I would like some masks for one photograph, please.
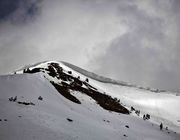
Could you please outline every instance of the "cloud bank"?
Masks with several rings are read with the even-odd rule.
[[[61,60],[69,62],[100,74],[108,76],[116,79],[133,83],[139,85],[147,86],[177,91],[180,90],[179,86],[180,78],[180,61],[179,57],[180,49],[179,25],[180,13],[179,9],[180,3],[178,0],[148,0],[144,1],[138,0],[77,0],[27,0],[15,0],[16,2],[8,0],[0,2],[0,6],[5,8],[1,10],[0,19],[0,73],[3,74],[14,70],[26,64],[47,60]]]

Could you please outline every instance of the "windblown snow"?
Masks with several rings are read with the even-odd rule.
[[[20,140],[24,139],[29,140],[88,140],[117,140],[121,139],[128,140],[180,140],[180,97],[178,93],[162,92],[156,92],[135,86],[122,82],[115,81],[110,79],[98,76],[83,70],[73,65],[64,62],[48,61],[28,66],[15,72],[15,74],[0,76],[0,140]],[[150,119],[143,120],[143,115],[147,114],[150,115]],[[163,130],[160,130],[159,125],[162,121],[163,125]]]

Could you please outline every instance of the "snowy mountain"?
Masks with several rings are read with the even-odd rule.
[[[9,75],[0,76],[0,140],[19,140],[23,139],[30,140],[34,139],[41,140],[55,140],[59,139],[66,140],[98,140],[102,139],[109,140],[111,139],[116,140],[122,139],[133,140],[176,140],[180,139],[180,97],[178,93],[162,92],[162,91],[143,88],[123,82],[117,81],[94,74],[66,62],[51,61],[47,61],[24,67],[13,74]],[[159,125],[162,121],[163,125],[163,130],[160,130]]]

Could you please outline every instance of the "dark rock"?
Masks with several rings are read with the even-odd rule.
[[[73,122],[73,120],[68,118],[66,119],[70,122]]]
[[[10,96],[9,101],[13,101],[13,97],[11,97]]]
[[[34,103],[30,102],[23,102],[19,101],[16,103],[26,105],[36,105]]]
[[[72,74],[72,71],[68,71],[68,74]]]
[[[51,81],[51,83],[61,95],[75,103],[80,104],[82,103],[77,99],[77,98],[70,94],[70,92],[68,88],[64,86],[59,85]]]
[[[150,119],[150,115],[148,114],[146,114],[146,118],[147,120]]]
[[[139,117],[140,113],[140,110],[135,110],[135,112]]]
[[[105,120],[102,121],[109,123],[111,122],[108,120],[103,119]]]
[[[124,134],[123,136],[126,137],[128,136]]]
[[[131,111],[135,111],[135,108],[131,106]]]
[[[129,128],[129,126],[127,125],[124,127]]]
[[[16,102],[17,98],[17,96],[13,97],[11,97],[10,96],[9,101],[13,102]]]
[[[87,77],[85,81],[88,82],[89,82],[89,79]]]
[[[39,95],[38,100],[41,100],[42,102],[43,99],[41,95],[40,97]]]

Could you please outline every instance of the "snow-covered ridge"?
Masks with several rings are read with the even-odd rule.
[[[100,76],[96,74],[83,69],[72,64],[62,61],[62,63],[78,72],[81,73],[86,76],[98,81],[105,83],[117,84],[118,85],[125,86],[136,87],[136,85],[133,85],[126,82],[114,80],[113,79],[101,76]]]
[[[84,75],[100,82],[107,83],[109,83],[122,86],[134,87],[137,88],[150,91],[155,92],[166,92],[165,90],[155,89],[147,87],[143,87],[132,84],[122,81],[115,80],[113,79],[98,75],[92,72],[90,72],[74,65],[67,62],[62,61],[62,63],[76,71],[83,74]]]
[[[16,72],[18,73],[19,72],[21,73],[23,69],[31,68],[33,67],[37,67],[39,66],[44,67],[42,66],[46,67],[45,65],[49,62],[59,63],[60,64],[67,68],[65,69],[70,69],[74,70],[79,73],[84,75],[85,76],[100,82],[113,84],[116,85],[131,87],[138,88],[140,89],[149,91],[158,93],[162,92],[166,92],[166,90],[150,88],[151,87],[144,87],[132,84],[122,81],[116,80],[102,76],[99,75],[92,72],[90,72],[86,70],[74,65],[64,61],[42,61],[44,62],[39,62],[34,64],[30,64],[23,67],[15,71]],[[173,94],[180,95],[180,93],[168,92],[167,90],[167,93]]]
[[[63,64],[59,62],[53,61],[50,61],[46,62],[24,68],[19,71],[15,72],[18,73],[28,73],[32,74],[36,73],[41,72],[48,81],[55,87],[58,92],[66,98],[75,103],[80,104],[82,103],[75,96],[71,94],[73,90],[74,91],[77,91],[87,95],[94,99],[97,103],[98,104],[103,108],[110,111],[113,111],[125,114],[129,114],[129,110],[123,106],[117,98],[114,98],[99,90],[90,83],[89,82],[89,77],[84,77],[84,76],[73,71]]]
[[[115,140],[123,139],[121,140],[138,140],[142,139],[151,140],[178,140],[180,137],[180,135],[170,130],[166,130],[160,131],[158,126],[147,121],[143,121],[143,120],[130,115],[126,115],[110,112],[103,109],[97,106],[93,100],[93,99],[85,95],[79,93],[75,93],[82,103],[83,105],[76,104],[62,97],[50,83],[44,77],[43,73],[28,74],[18,74],[12,75],[0,76],[0,139],[3,140],[68,140],[101,140],[99,139],[108,140],[112,139]],[[20,104],[17,102],[31,102],[35,105],[28,105]],[[17,101],[9,101],[8,98],[17,96]],[[41,95],[42,100],[38,100]]]
[[[53,61],[45,61],[47,62],[38,63],[34,65],[25,68],[24,70],[30,69],[31,70],[36,68],[40,68],[47,69],[48,67],[48,63],[55,63],[62,67],[64,71],[67,75],[69,71],[71,71],[73,76],[77,78],[80,76],[81,81],[85,81],[87,77],[88,79],[89,77],[89,84],[95,88],[102,93],[106,93],[106,94],[111,96],[114,98],[120,99],[121,103],[123,103],[126,107],[130,109],[132,106],[141,111],[140,116],[141,118],[143,114],[149,113],[152,117],[151,121],[152,120],[156,122],[156,123],[165,122],[168,126],[173,127],[180,129],[180,123],[177,121],[180,120],[180,113],[177,111],[180,107],[180,98],[179,94],[176,94],[168,92],[155,92],[150,89],[146,90],[147,89],[137,87],[129,84],[129,85],[125,83],[116,81],[111,79],[102,77],[84,70],[73,65],[65,62]],[[56,77],[49,76],[45,70],[44,72],[45,76],[47,79],[56,83],[60,82],[58,78]],[[20,69],[22,70],[15,72],[18,73],[23,73],[23,69]]]
[[[90,85],[91,85],[103,93],[103,92],[113,97],[121,100],[121,103],[125,104],[130,110],[131,106],[135,106],[138,110],[140,110],[144,113],[148,113],[154,116],[155,121],[158,122],[165,120],[166,121],[168,125],[176,125],[180,126],[180,124],[176,122],[178,121],[180,117],[180,113],[177,112],[178,108],[180,108],[180,102],[178,94],[174,94],[169,92],[152,92],[151,89],[147,90],[143,88],[136,87],[132,85],[131,86],[125,83],[120,82],[107,78],[102,77],[84,70],[73,65],[65,62],[53,61],[45,61],[47,62],[38,63],[25,68],[27,71],[28,67],[30,70],[36,68],[42,68],[47,69],[48,65],[46,64],[51,63],[55,63],[61,66],[66,74],[70,71],[71,71],[73,76],[76,77],[80,76],[82,81],[85,81],[87,77],[91,80],[89,80]],[[56,83],[58,83],[58,80],[55,76],[54,78],[48,75],[46,71],[45,70],[45,75],[47,79]],[[23,73],[23,69],[20,69],[22,70],[15,72],[18,73]],[[169,104],[169,107],[164,108]],[[174,105],[172,104],[174,101]],[[168,116],[165,114],[169,114]]]
[[[127,86],[119,84],[113,84],[111,80],[106,79],[105,83],[103,77],[97,78],[96,75],[90,76],[86,72],[84,73],[80,70],[76,70],[62,62],[54,61],[46,61],[36,64],[27,66],[17,71],[13,75],[0,76],[0,139],[4,140],[21,139],[25,139],[29,140],[34,139],[40,140],[57,139],[68,140],[66,139],[91,140],[96,140],[103,139],[107,140],[112,139],[116,140],[120,139],[135,140],[143,139],[160,140],[178,140],[180,137],[180,112],[178,111],[180,107],[180,97],[172,94],[151,91],[142,89],[132,86]],[[121,112],[124,107],[132,112],[130,115],[121,114]],[[150,119],[143,120],[143,115],[148,114]],[[164,127],[162,131],[159,129],[159,125],[162,121]],[[166,131],[165,127],[169,127]]]

